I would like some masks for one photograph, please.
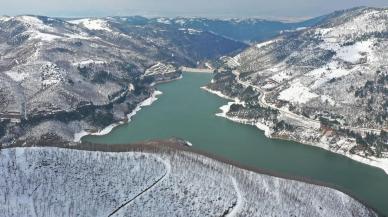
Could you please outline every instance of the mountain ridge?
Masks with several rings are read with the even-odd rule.
[[[233,41],[208,32],[183,30],[161,26],[147,25],[139,27],[116,19],[85,19],[72,22],[41,16],[0,17],[0,103],[0,135],[2,144],[14,143],[19,139],[24,141],[31,137],[39,137],[46,133],[58,134],[70,141],[75,132],[85,129],[97,130],[110,124],[124,119],[139,103],[152,96],[153,88],[151,83],[179,78],[181,73],[178,68],[183,65],[194,67],[199,63],[247,47],[244,43]],[[152,76],[142,76],[149,68],[153,68]],[[157,69],[151,67],[159,64]]]

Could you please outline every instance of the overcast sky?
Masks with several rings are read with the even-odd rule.
[[[194,16],[217,17],[251,17],[276,18],[299,17],[311,17],[329,13],[336,10],[360,6],[388,7],[388,0],[0,0],[0,14],[5,15],[35,14],[53,16],[98,16],[121,15],[171,16]]]

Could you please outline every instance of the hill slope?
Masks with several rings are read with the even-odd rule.
[[[388,54],[388,9],[356,8],[351,10],[337,12],[331,15],[318,26],[281,35],[270,40],[251,47],[233,58],[223,58],[225,65],[221,67],[212,84],[207,85],[210,89],[220,91],[226,96],[239,98],[243,103],[233,105],[227,114],[230,118],[234,118],[258,124],[274,137],[286,138],[320,146],[333,151],[351,156],[355,159],[382,167],[388,171],[388,147],[387,143],[388,113],[388,73],[386,61]]]
[[[136,148],[126,147],[126,152],[118,153],[95,151],[83,151],[54,148],[16,148],[1,150],[0,155],[0,168],[3,173],[0,179],[1,191],[0,215],[5,216],[51,216],[53,212],[57,216],[207,216],[266,216],[270,215],[287,216],[378,216],[375,212],[346,194],[326,187],[255,173],[194,153],[164,147],[162,143],[148,148],[144,144]]]
[[[50,132],[70,140],[74,132],[84,129],[98,129],[122,119],[142,101],[151,96],[153,89],[150,85],[153,81],[171,80],[179,77],[180,73],[177,68],[183,65],[196,66],[198,62],[221,56],[246,47],[245,44],[203,31],[184,31],[166,26],[146,25],[141,26],[131,25],[121,19],[109,18],[91,18],[68,21],[48,17],[28,16],[0,17],[0,143],[14,143],[16,138],[25,140],[29,137],[39,137],[43,134]],[[153,72],[149,75],[145,75],[148,68]]]

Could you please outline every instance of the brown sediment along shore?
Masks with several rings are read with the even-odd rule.
[[[103,144],[81,143],[74,144],[60,143],[57,145],[48,145],[26,146],[14,145],[16,146],[2,147],[5,149],[10,148],[23,147],[27,148],[32,147],[52,147],[85,151],[114,152],[130,152],[161,153],[173,154],[179,152],[186,152],[201,155],[210,158],[219,162],[234,166],[234,167],[253,172],[280,178],[297,181],[320,186],[326,187],[340,191],[350,196],[367,207],[375,212],[380,216],[385,216],[372,206],[351,192],[340,186],[324,182],[311,179],[312,178],[298,176],[285,174],[261,168],[242,164],[236,161],[200,150],[187,146],[185,141],[180,139],[172,138],[173,139],[161,140],[152,140],[130,144],[123,144],[111,145]]]

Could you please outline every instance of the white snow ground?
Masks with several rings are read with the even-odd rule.
[[[81,25],[88,29],[93,30],[100,30],[105,31],[112,32],[107,21],[100,19],[78,19],[80,20],[75,20],[69,21],[70,23],[78,25]]]
[[[197,154],[171,149],[117,153],[82,151],[54,148],[15,148],[1,150],[0,155],[0,216],[94,216],[197,216],[361,216],[377,216],[373,212],[352,198],[338,191],[325,187],[263,175],[237,168]]]
[[[271,40],[267,41],[260,43],[256,45],[256,48],[261,48],[269,45],[277,41],[275,40]]]
[[[318,97],[318,95],[314,93],[310,92],[309,88],[305,86],[299,81],[296,81],[292,83],[290,88],[283,90],[279,95],[279,99],[292,102],[301,104],[305,103],[314,98]]]

